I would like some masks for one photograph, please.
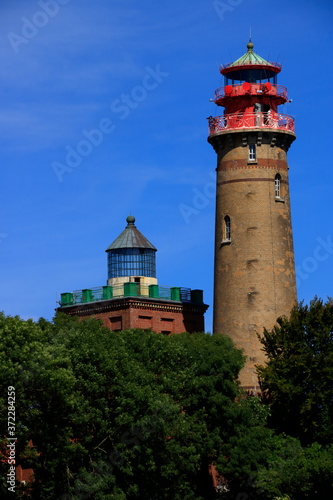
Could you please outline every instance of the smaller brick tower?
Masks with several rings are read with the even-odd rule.
[[[247,44],[247,52],[237,60],[220,68],[220,72],[225,78],[225,86],[215,91],[214,103],[225,108],[224,115],[209,119],[209,142],[217,153],[217,183],[216,206],[214,287],[214,333],[228,334],[234,340],[236,347],[242,348],[248,360],[240,376],[241,385],[246,389],[256,391],[258,387],[255,365],[266,363],[257,334],[263,332],[263,327],[272,328],[280,315],[288,315],[296,299],[296,291],[289,191],[287,152],[295,138],[293,118],[278,112],[278,106],[288,101],[286,88],[277,84],[277,75],[282,68],[279,64],[265,60],[253,51],[253,42]]]
[[[60,306],[57,311],[67,314],[78,316],[82,318],[93,317],[101,319],[106,327],[113,331],[117,331],[130,328],[151,329],[158,333],[171,334],[185,332],[204,331],[204,313],[209,307],[203,303],[203,295],[202,290],[192,290],[182,287],[167,287],[159,285],[156,276],[156,261],[155,256],[157,250],[137,228],[133,215],[126,218],[127,224],[124,230],[112,243],[106,250],[108,262],[108,276],[107,285],[61,294]]]

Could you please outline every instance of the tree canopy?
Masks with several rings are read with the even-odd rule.
[[[301,304],[294,308],[290,318],[280,318],[272,331],[265,330],[261,340],[268,359],[267,365],[258,369],[263,389],[264,399],[244,394],[236,381],[245,358],[225,335],[185,334],[167,336],[144,330],[110,332],[96,320],[80,320],[59,314],[52,323],[41,318],[38,322],[0,315],[0,364],[1,382],[0,405],[0,492],[1,498],[13,498],[6,482],[8,464],[6,460],[8,387],[16,387],[16,450],[19,463],[34,470],[35,480],[31,488],[18,487],[19,497],[40,500],[164,500],[249,500],[302,500],[331,497],[333,492],[332,387],[332,300],[324,304],[316,298],[308,307]]]
[[[1,316],[0,321],[0,363],[2,375],[2,395],[9,385],[16,387],[16,400],[18,449],[21,455],[28,440],[32,440],[37,452],[30,460],[36,475],[34,489],[36,498],[51,500],[62,498],[144,498],[148,499],[175,498],[205,498],[209,488],[208,465],[220,452],[221,444],[232,434],[237,417],[233,403],[238,393],[237,377],[244,360],[242,355],[225,336],[211,336],[203,334],[186,334],[166,336],[149,331],[137,330],[112,333],[94,320],[80,322],[75,318],[59,315],[52,324],[40,319],[39,323]],[[3,398],[1,403],[3,428],[2,435],[6,436],[6,402]]]
[[[266,395],[271,406],[271,414],[270,423],[273,428],[298,438],[306,445],[316,441],[322,444],[328,444],[333,442],[333,302],[330,298],[325,305],[322,300],[316,298],[308,305],[300,304],[294,307],[289,318],[279,318],[277,326],[271,331],[265,330],[261,341],[268,359],[267,365],[259,368],[258,372],[261,380],[261,386]]]

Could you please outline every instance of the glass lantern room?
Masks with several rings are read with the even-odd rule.
[[[106,250],[108,257],[108,279],[135,276],[140,276],[156,278],[156,260],[155,255],[157,250],[142,234],[135,226],[135,219],[132,215],[126,218],[127,224],[126,228]]]

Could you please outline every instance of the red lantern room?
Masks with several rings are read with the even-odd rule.
[[[221,67],[220,72],[225,78],[225,85],[215,91],[214,101],[217,105],[225,108],[224,115],[209,119],[209,129],[210,135],[229,129],[252,128],[259,128],[279,129],[294,132],[294,118],[278,112],[278,106],[288,101],[287,88],[277,84],[277,75],[281,70],[281,66],[274,62],[267,62],[253,51],[254,44],[250,41],[247,45],[248,50],[244,55],[234,62]]]

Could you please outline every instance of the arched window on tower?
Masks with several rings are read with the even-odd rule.
[[[275,197],[277,198],[281,198],[281,176],[280,174],[276,174],[275,179]]]
[[[230,242],[231,240],[231,221],[229,216],[227,214],[224,218],[224,225],[223,238],[223,242]]]

